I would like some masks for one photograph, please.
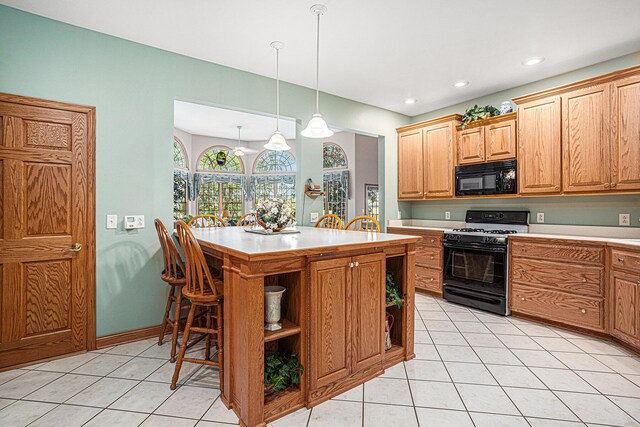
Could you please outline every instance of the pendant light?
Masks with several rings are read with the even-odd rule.
[[[319,58],[320,36],[320,16],[327,12],[326,6],[321,4],[316,4],[311,7],[310,11],[317,16],[316,52],[316,113],[313,115],[306,128],[301,132],[302,136],[309,138],[326,138],[331,136],[335,133],[329,129],[319,110]]]
[[[280,113],[279,96],[279,50],[283,48],[284,44],[279,41],[274,41],[269,45],[276,50],[276,109],[277,113],[276,120],[276,130],[269,140],[267,144],[265,144],[264,148],[277,151],[286,151],[291,149],[279,129],[279,117]]]
[[[237,126],[238,130],[238,140],[237,145],[233,153],[237,156],[240,157],[244,156],[245,154],[246,153],[242,150],[240,137],[241,133],[241,130],[242,126]]]

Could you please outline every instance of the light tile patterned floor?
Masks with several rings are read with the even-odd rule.
[[[390,368],[383,375],[310,410],[302,409],[273,423],[273,427],[428,426],[576,426],[583,425],[640,426],[640,358],[611,343],[518,319],[501,317],[451,304],[439,299],[418,295],[416,307],[416,359]],[[226,410],[219,397],[217,371],[213,368],[185,363],[178,390],[172,392],[169,387],[174,365],[167,362],[168,344],[159,347],[154,340],[146,340],[11,371],[0,373],[0,426],[194,426],[227,427],[239,422],[233,412]],[[191,352],[202,352],[202,347],[194,347]]]

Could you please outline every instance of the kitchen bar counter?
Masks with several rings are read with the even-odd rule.
[[[224,337],[223,341],[224,379],[222,386],[222,401],[237,413],[243,426],[262,426],[302,407],[312,407],[383,373],[385,368],[415,357],[413,340],[415,245],[419,238],[413,236],[299,227],[299,234],[263,235],[244,232],[243,226],[192,230],[212,265],[224,273]],[[287,354],[297,354],[305,369],[299,385],[264,396],[264,355],[275,351]],[[285,287],[282,303],[282,329],[273,332],[264,330],[264,288],[267,284]],[[402,307],[386,306],[385,277],[390,272],[405,299]],[[392,346],[385,350],[385,316],[389,312],[395,319],[390,334]]]

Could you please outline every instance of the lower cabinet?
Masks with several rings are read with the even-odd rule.
[[[611,335],[636,347],[640,347],[640,250],[636,251],[622,250],[614,248],[611,251],[611,263],[612,269],[610,277],[610,329]]]
[[[357,379],[359,373],[381,372],[384,355],[385,288],[385,255],[381,253],[311,262],[310,279],[311,304],[310,309],[310,401],[319,400],[348,382],[348,376]]]

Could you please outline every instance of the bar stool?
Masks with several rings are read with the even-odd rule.
[[[193,217],[188,223],[188,226],[196,228],[224,227],[229,225],[221,218],[215,215],[209,214],[202,214]]]
[[[316,222],[315,227],[319,228],[342,229],[342,222],[339,216],[332,214],[327,214],[323,216]]]
[[[181,288],[185,285],[186,281],[183,263],[181,259],[173,239],[161,220],[156,218],[154,222],[162,250],[164,267],[160,278],[171,287],[169,293],[165,310],[158,342],[158,345],[162,345],[167,325],[173,327],[170,357],[171,363],[175,362],[175,355],[181,314],[182,310],[189,307],[182,306],[182,295]],[[174,320],[170,319],[171,306],[175,302],[175,309]]]
[[[380,232],[380,226],[378,221],[374,218],[370,216],[359,216],[354,218],[347,223],[344,228],[346,230],[363,231],[367,231]]]
[[[223,282],[219,280],[214,280],[209,270],[205,257],[199,244],[188,225],[181,221],[177,221],[176,228],[179,242],[184,255],[186,283],[182,289],[182,295],[192,303],[187,319],[182,342],[179,352],[170,388],[174,390],[178,381],[181,367],[184,361],[218,367],[220,374],[220,389],[223,390],[223,320],[222,313],[223,291]],[[186,358],[185,353],[189,336],[193,332],[206,334],[205,359]],[[205,327],[192,325],[197,309],[205,309],[206,323]],[[210,360],[210,349],[212,336],[218,350],[218,361]]]

